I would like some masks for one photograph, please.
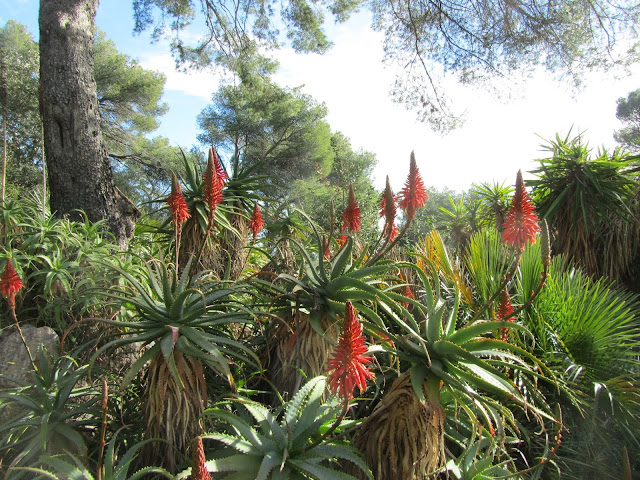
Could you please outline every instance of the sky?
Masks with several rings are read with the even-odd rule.
[[[303,86],[303,92],[326,104],[328,111],[327,120],[334,131],[340,131],[350,139],[354,148],[374,152],[379,160],[374,172],[376,188],[382,189],[387,175],[395,192],[401,188],[408,172],[410,152],[414,151],[420,171],[426,184],[439,189],[468,190],[473,183],[493,182],[513,184],[519,169],[527,180],[538,163],[534,161],[547,155],[540,146],[558,134],[581,133],[595,152],[599,146],[614,148],[613,132],[622,126],[615,116],[617,99],[640,87],[640,67],[633,75],[616,80],[609,74],[593,75],[587,79],[585,88],[575,95],[569,87],[553,80],[549,74],[539,73],[532,78],[520,81],[516,96],[508,101],[496,99],[490,93],[477,89],[458,90],[458,107],[465,112],[465,125],[447,134],[434,133],[427,124],[415,122],[415,114],[392,102],[389,95],[395,73],[383,67],[382,34],[370,30],[368,14],[360,13],[344,24],[327,26],[328,33],[335,46],[325,55],[299,55],[286,48],[276,53],[281,67],[274,77],[279,84],[290,87]],[[116,43],[119,50],[137,59],[143,67],[164,73],[167,77],[164,99],[170,110],[161,120],[161,127],[153,134],[168,137],[173,144],[187,149],[197,143],[197,116],[211,101],[212,94],[218,87],[218,78],[212,70],[186,73],[177,72],[166,42],[151,43],[148,31],[134,37],[132,0],[102,0],[95,23]],[[11,19],[24,23],[37,40],[38,0],[0,0],[0,25]]]

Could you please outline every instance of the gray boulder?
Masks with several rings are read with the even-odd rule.
[[[17,329],[12,328],[9,333],[3,335],[0,339],[0,373],[9,377],[25,380],[29,379],[28,373],[31,369],[31,365],[29,357],[24,345],[18,333]],[[41,327],[37,328],[30,325],[22,325],[21,329],[26,342],[37,365],[38,365],[38,349],[43,348],[53,358],[58,358],[60,351],[60,340],[57,334],[49,327]],[[14,387],[15,384],[0,377],[0,388]]]

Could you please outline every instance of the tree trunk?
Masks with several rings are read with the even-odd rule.
[[[40,98],[49,186],[51,211],[74,220],[81,220],[83,216],[75,210],[83,210],[91,221],[106,220],[106,228],[113,233],[119,245],[124,246],[133,234],[134,225],[140,214],[134,205],[114,185],[112,168],[102,138],[93,68],[93,42],[95,15],[99,0],[41,0],[39,16],[40,40],[40,77],[41,89]]]

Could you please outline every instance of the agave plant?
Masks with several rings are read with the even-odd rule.
[[[86,452],[84,432],[97,425],[99,412],[95,405],[99,397],[96,390],[90,385],[78,385],[86,376],[89,365],[78,366],[71,357],[61,357],[54,361],[41,348],[38,354],[38,369],[32,373],[29,382],[4,376],[3,378],[15,384],[16,388],[0,390],[0,411],[5,419],[0,427],[0,451],[3,457],[11,460],[8,467],[33,465],[40,455],[60,453],[67,451],[83,456]],[[17,471],[8,474],[10,478],[19,478],[24,472]]]
[[[101,321],[126,329],[128,335],[112,340],[99,349],[94,358],[111,349],[131,344],[148,345],[123,377],[122,387],[126,386],[141,372],[145,373],[145,409],[148,437],[166,439],[166,444],[152,444],[152,458],[163,462],[171,470],[175,470],[180,453],[185,451],[190,440],[200,432],[198,420],[207,403],[207,390],[203,370],[206,364],[228,382],[231,389],[235,388],[230,366],[230,358],[248,365],[257,365],[257,359],[249,349],[233,337],[229,324],[243,324],[251,321],[251,314],[233,295],[241,293],[239,289],[224,282],[212,281],[203,273],[189,277],[189,263],[179,278],[161,262],[153,262],[146,266],[141,279],[118,267],[111,267],[126,280],[123,288],[114,288],[103,293],[132,316],[128,319]]]
[[[225,479],[287,480],[300,479],[331,480],[356,478],[343,472],[338,461],[348,461],[369,479],[374,479],[357,451],[346,443],[327,436],[329,431],[338,432],[345,428],[340,415],[342,407],[333,397],[327,402],[323,401],[326,379],[321,376],[312,378],[298,391],[294,397],[275,412],[263,405],[252,401],[237,399],[237,410],[245,414],[234,413],[225,408],[210,408],[203,413],[219,421],[224,431],[202,435],[203,439],[212,440],[227,447],[204,464],[209,472],[223,474]],[[176,480],[186,479],[191,473],[190,468],[177,476]]]

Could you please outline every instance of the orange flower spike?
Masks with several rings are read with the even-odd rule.
[[[400,200],[399,205],[404,211],[408,222],[409,221],[413,220],[417,209],[425,205],[428,195],[423,181],[419,173],[414,153],[412,151],[410,159],[410,172],[404,187],[399,196]]]
[[[215,149],[212,145],[209,152],[209,156],[213,158],[214,165],[219,178],[222,185],[228,181],[229,177],[224,169]]]
[[[253,232],[253,241],[255,242],[257,235],[263,228],[265,223],[262,217],[261,212],[256,201],[254,204],[254,208],[252,216],[249,221],[248,224],[249,229]]]
[[[196,444],[193,450],[193,461],[191,478],[194,480],[210,480],[210,475],[206,467],[206,459],[203,446],[202,438],[199,435],[196,439]]]
[[[23,287],[23,283],[16,271],[10,259],[7,263],[0,279],[0,293],[7,298],[10,310],[15,310],[15,294]]]
[[[342,232],[346,231],[347,229],[352,232],[356,232],[360,231],[360,210],[356,200],[353,188],[353,185],[350,185],[349,190],[349,197],[347,206],[343,214],[342,219]]]
[[[516,186],[511,206],[507,214],[507,217],[503,227],[503,242],[514,247],[518,251],[522,252],[527,243],[534,242],[536,235],[540,230],[538,219],[533,205],[525,189],[521,171],[517,174]]]
[[[375,378],[366,365],[371,361],[371,357],[364,356],[367,350],[361,324],[358,320],[351,301],[347,301],[343,330],[332,358],[328,362],[328,379],[329,387],[332,393],[337,393],[346,400],[350,400],[353,396],[354,387],[358,387],[362,393],[366,388],[366,381]]]
[[[213,149],[210,148],[207,168],[203,178],[204,184],[203,188],[204,200],[209,207],[210,222],[213,218],[217,204],[221,203],[223,199],[222,192],[222,182],[215,165],[215,157],[213,153]]]
[[[182,193],[181,188],[176,175],[174,173],[172,177],[172,184],[171,193],[168,198],[167,201],[172,219],[177,228],[180,228],[185,221],[190,217],[189,209]]]

